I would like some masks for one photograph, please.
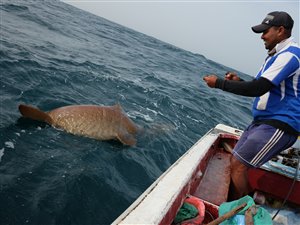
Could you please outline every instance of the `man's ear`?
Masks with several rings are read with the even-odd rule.
[[[281,25],[278,29],[278,33],[280,37],[282,37],[286,35],[286,32],[284,27],[282,26]]]

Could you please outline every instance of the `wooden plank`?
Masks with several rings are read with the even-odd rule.
[[[202,199],[212,203],[216,205],[219,205],[227,200],[230,182],[230,160],[231,154],[224,152],[217,152],[209,162],[203,178],[202,179],[194,195]]]

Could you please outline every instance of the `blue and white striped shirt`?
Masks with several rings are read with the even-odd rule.
[[[255,98],[252,111],[254,120],[278,120],[288,124],[297,131],[300,132],[300,47],[289,38],[276,45],[276,53],[272,56],[268,57],[255,79],[257,79],[262,76],[272,82],[274,86],[270,91],[263,95]]]

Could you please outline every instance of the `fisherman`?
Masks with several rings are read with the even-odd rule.
[[[300,132],[300,71],[299,67],[300,61],[300,48],[293,40],[291,36],[294,21],[288,13],[279,11],[275,11],[268,14],[261,24],[252,27],[253,32],[258,33],[262,33],[261,38],[264,42],[265,47],[268,51],[268,56],[254,80],[250,81],[244,81],[235,72],[229,72],[225,75],[225,79],[219,78],[215,75],[207,75],[203,79],[209,87],[222,89],[224,91],[244,96],[255,97],[252,109],[253,121],[245,130],[240,138],[233,151],[233,156],[231,159],[231,175],[232,185],[231,193],[234,193],[231,199],[237,199],[247,194],[251,191],[248,183],[247,170],[251,167],[259,167],[276,155],[293,145],[297,138]]]

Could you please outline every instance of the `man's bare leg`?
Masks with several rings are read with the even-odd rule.
[[[238,199],[246,195],[250,192],[250,187],[248,181],[248,177],[247,170],[248,172],[248,167],[243,164],[233,156],[231,158],[231,181],[230,200],[233,200]]]

